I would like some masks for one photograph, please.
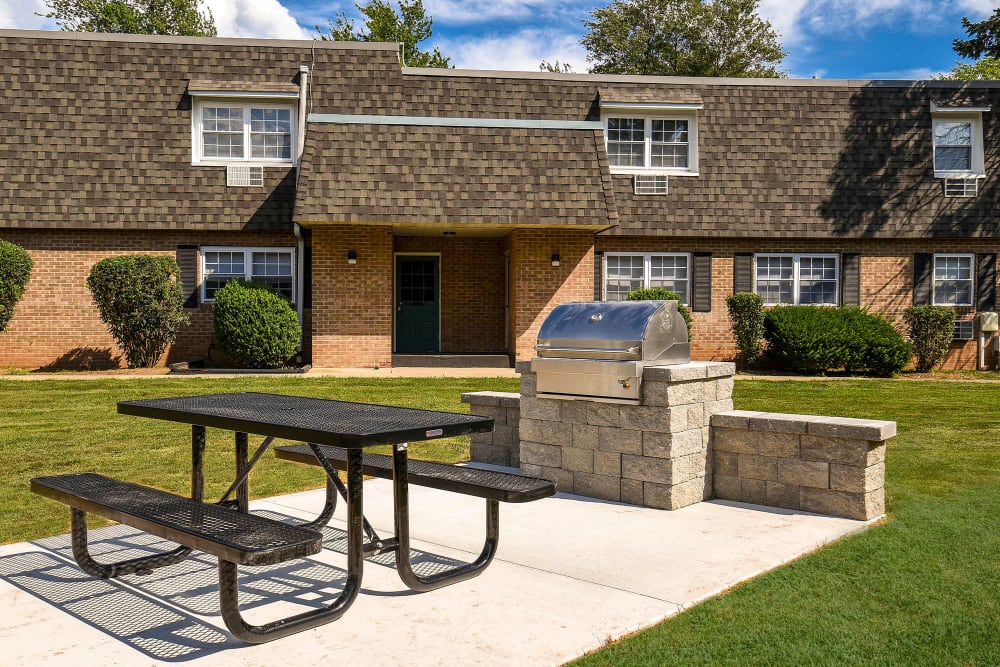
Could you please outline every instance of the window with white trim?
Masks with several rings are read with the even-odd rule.
[[[979,111],[968,111],[960,109],[945,109],[934,107],[938,111],[932,114],[933,165],[935,177],[942,178],[959,178],[980,177],[985,175],[983,144],[982,115]]]
[[[294,248],[203,247],[201,252],[202,262],[202,276],[201,297],[204,302],[213,302],[215,293],[231,280],[240,279],[266,284],[272,287],[294,302],[295,297],[294,258]]]
[[[973,274],[974,258],[973,254],[934,254],[933,290],[933,304],[947,306],[973,306],[974,282]]]
[[[685,175],[697,175],[697,134],[695,113],[662,115],[640,115],[622,110],[612,111],[604,119],[607,155],[612,173],[651,173]]]
[[[755,292],[762,297],[765,305],[837,305],[839,301],[839,256],[834,254],[756,254],[755,259]]]
[[[637,289],[662,287],[681,296],[683,303],[687,304],[689,299],[690,267],[690,255],[683,253],[604,253],[604,299],[608,301],[617,301],[626,300],[628,293]]]
[[[260,103],[245,103],[232,100],[199,99],[194,103],[193,118],[193,164],[229,164],[235,162],[246,162],[258,164],[293,164],[295,106],[288,104]]]

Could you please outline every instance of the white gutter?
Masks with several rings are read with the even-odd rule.
[[[308,66],[302,65],[299,69],[300,75],[299,88],[299,116],[296,153],[296,187],[297,185],[301,159],[304,151],[308,98]],[[299,323],[303,330],[302,338],[304,334],[304,286],[305,243],[300,226],[293,222],[293,231],[297,240],[296,273],[297,314]],[[301,354],[303,346],[303,338],[300,339],[297,351],[301,359]]]

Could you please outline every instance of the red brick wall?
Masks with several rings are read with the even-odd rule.
[[[517,360],[526,360],[535,356],[534,346],[537,342],[538,332],[545,318],[555,306],[565,302],[578,301],[592,301],[594,297],[594,232],[582,230],[569,230],[545,229],[541,230],[517,230],[508,235],[507,242],[510,258],[510,295],[511,321],[510,325],[511,345]],[[560,254],[560,267],[550,265],[553,252]]]
[[[101,321],[85,282],[92,266],[106,257],[129,254],[157,254],[174,256],[177,245],[295,246],[295,238],[289,233],[205,233],[117,231],[5,230],[1,238],[26,248],[35,264],[24,298],[17,305],[14,318],[0,337],[0,366],[32,369],[47,368],[99,369],[124,366],[121,352]],[[181,330],[177,341],[162,358],[160,364],[206,359],[212,337],[211,306],[202,304],[198,309],[190,310],[191,325]]]
[[[441,353],[503,353],[506,347],[504,337],[504,308],[505,288],[504,281],[505,243],[502,238],[420,237],[394,237],[395,253],[440,253],[441,291]]]
[[[692,313],[692,358],[700,360],[731,360],[735,354],[725,300],[733,288],[733,253],[738,252],[768,252],[861,253],[861,304],[885,316],[904,332],[902,314],[912,303],[914,253],[967,253],[1000,252],[1000,241],[946,239],[904,240],[813,240],[675,239],[656,237],[597,237],[596,249],[605,252],[711,252],[713,269],[712,288],[712,312]],[[955,342],[942,367],[947,369],[975,367],[976,341]],[[957,308],[956,312],[958,319],[971,319],[976,315],[972,308]]]
[[[387,367],[391,365],[393,294],[393,239],[390,227],[350,225],[323,225],[312,228],[312,362],[315,367]],[[357,264],[346,263],[349,249],[357,252]]]

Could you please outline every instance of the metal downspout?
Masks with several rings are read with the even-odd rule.
[[[299,343],[297,352],[298,360],[301,364],[304,333],[304,281],[305,243],[301,228],[298,223],[293,222],[293,232],[297,241],[296,268],[296,274],[297,314],[299,323],[303,330]],[[298,195],[298,184],[305,139],[308,95],[308,78],[309,70],[308,66],[302,65],[299,69],[299,87],[299,112],[296,154],[296,198]]]

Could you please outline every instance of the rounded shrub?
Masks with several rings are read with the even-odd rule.
[[[216,292],[213,313],[213,327],[215,339],[224,353],[242,365],[252,368],[280,368],[295,354],[302,332],[296,312],[286,297],[269,286],[240,280],[230,280],[223,288]]]
[[[23,296],[33,268],[33,261],[27,252],[22,247],[0,239],[0,332],[4,331],[12,318],[14,313],[14,308]]]
[[[908,308],[904,313],[904,320],[908,329],[908,336],[913,346],[916,359],[916,370],[920,372],[928,372],[938,365],[950,348],[954,333],[955,312],[952,308],[943,306],[922,305]]]
[[[800,372],[813,373],[841,370],[887,376],[899,371],[908,363],[912,355],[912,348],[886,319],[856,307],[832,308],[810,306],[785,306],[772,309],[765,314],[765,338],[768,344],[768,356],[783,367]]]
[[[642,288],[634,290],[628,293],[627,300],[633,301],[654,300],[670,300],[677,301],[678,305],[678,310],[685,322],[687,328],[688,340],[691,341],[691,335],[692,319],[689,310],[684,304],[681,296],[662,287],[654,288]]]
[[[743,368],[748,368],[754,365],[762,353],[764,342],[764,312],[763,299],[760,295],[750,292],[742,292],[727,296],[726,303],[738,352],[738,358]]]
[[[179,268],[174,258],[166,256],[130,255],[105,258],[93,266],[86,282],[102,320],[123,352],[129,368],[150,367],[156,364],[170,343],[174,342],[181,327],[189,323],[189,317],[183,310],[184,299],[179,281]]]

